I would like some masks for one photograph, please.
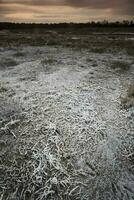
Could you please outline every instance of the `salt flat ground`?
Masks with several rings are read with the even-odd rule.
[[[1,200],[9,199],[10,200],[31,200],[58,199],[105,200],[134,200],[134,125],[133,121],[134,117],[134,109],[133,105],[122,106],[121,102],[121,98],[126,95],[128,87],[134,80],[134,62],[133,55],[128,54],[126,50],[101,52],[97,50],[90,51],[86,48],[74,48],[55,45],[49,46],[45,45],[41,46],[23,45],[18,46],[1,46],[0,51],[0,188]],[[133,36],[124,36],[133,43]],[[73,36],[72,40],[79,42],[79,38]],[[121,66],[125,66],[122,70]]]

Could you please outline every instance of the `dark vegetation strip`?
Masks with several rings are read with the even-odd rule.
[[[132,21],[117,22],[111,23],[105,22],[93,22],[84,24],[80,23],[75,24],[73,23],[49,24],[29,24],[21,23],[23,24],[9,23],[0,23],[0,47],[6,47],[11,48],[15,46],[27,45],[36,46],[58,46],[75,48],[79,50],[85,48],[92,52],[96,53],[100,53],[109,52],[116,53],[121,51],[125,51],[129,55],[134,56],[134,42],[128,39],[130,38],[134,38],[134,22]]]
[[[117,21],[118,22],[109,22],[105,20],[101,22],[93,22],[83,23],[54,23],[50,24],[44,23],[46,24],[40,23],[41,24],[33,23],[19,23],[1,22],[0,25],[0,30],[5,29],[27,29],[25,30],[30,29],[62,29],[71,29],[92,28],[119,28],[129,28],[134,27],[134,21],[129,21],[125,20],[121,22]]]

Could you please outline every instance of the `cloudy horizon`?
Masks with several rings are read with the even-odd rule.
[[[110,2],[107,0],[0,0],[0,21],[19,22],[27,22],[44,23],[48,23],[71,22],[78,22],[99,21],[106,20],[111,21],[134,20],[134,4],[133,0],[114,0]]]

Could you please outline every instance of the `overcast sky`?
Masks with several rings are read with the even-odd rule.
[[[24,22],[37,22],[46,23],[57,22],[85,22],[95,20],[93,21],[111,20],[109,21],[122,20],[134,20],[134,0],[0,0],[0,21]]]

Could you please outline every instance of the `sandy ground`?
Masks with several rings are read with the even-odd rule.
[[[1,48],[0,51],[0,114],[0,154],[1,158],[0,163],[0,182],[1,200],[10,199],[52,199],[111,200],[130,200],[134,199],[134,157],[133,159],[134,141],[133,134],[134,128],[133,119],[134,115],[134,111],[133,107],[126,109],[122,108],[120,101],[120,97],[126,93],[128,85],[132,83],[134,79],[134,69],[133,58],[124,52],[115,54],[107,53],[100,54],[89,52],[86,50],[77,51],[69,48],[53,47],[27,47],[8,49]],[[113,61],[126,61],[130,66],[129,71],[121,72],[111,68],[109,63]]]

